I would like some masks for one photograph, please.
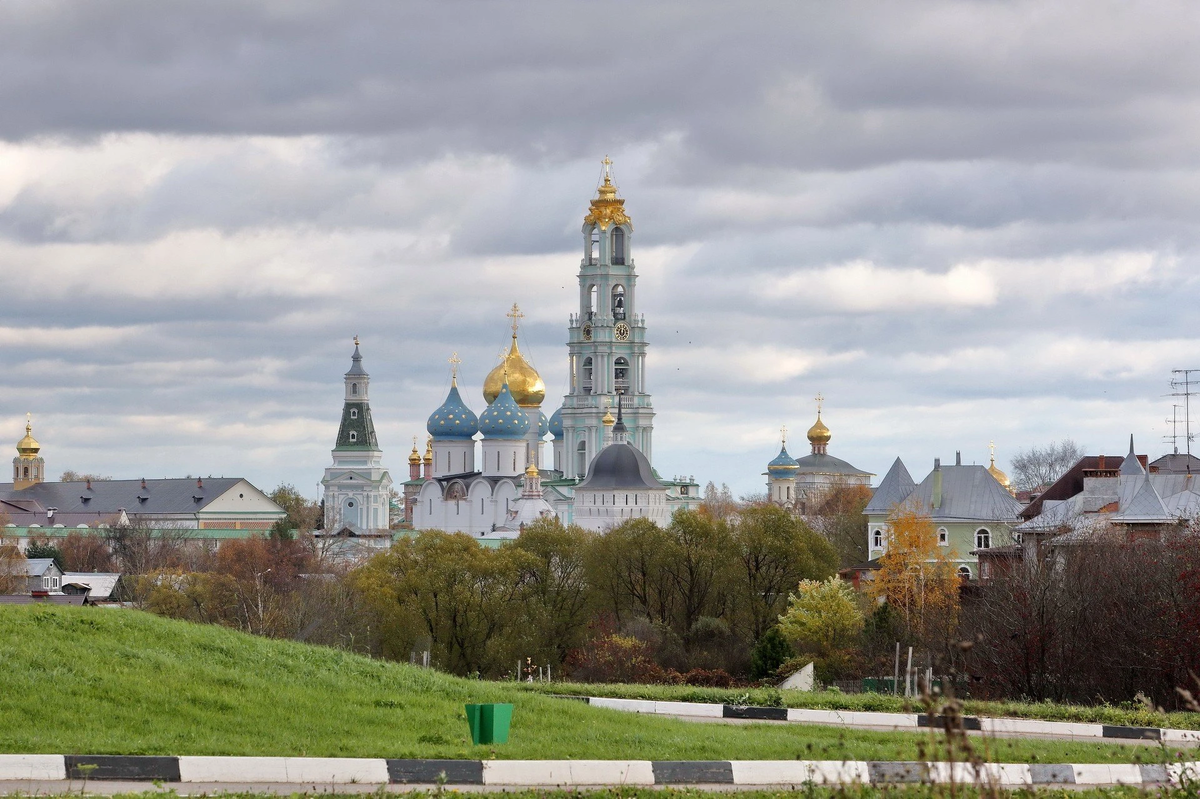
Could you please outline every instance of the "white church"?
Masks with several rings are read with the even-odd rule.
[[[468,532],[482,538],[514,538],[527,523],[548,515],[598,531],[629,518],[642,517],[664,523],[676,508],[697,506],[700,489],[692,478],[662,479],[651,467],[654,408],[647,387],[645,317],[637,313],[636,271],[630,248],[633,227],[611,178],[610,163],[606,158],[603,179],[583,224],[583,256],[579,270],[579,311],[568,319],[569,392],[549,419],[541,409],[546,391],[543,379],[521,353],[518,344],[520,310],[515,304],[510,312],[512,339],[502,360],[485,379],[482,393],[487,405],[477,416],[458,392],[456,356],[451,358],[451,387],[444,402],[427,420],[429,443],[423,458],[414,446],[404,493],[413,528]],[[544,457],[547,437],[552,441],[552,463]]]

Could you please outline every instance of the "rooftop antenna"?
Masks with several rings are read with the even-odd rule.
[[[1173,447],[1173,454],[1179,455],[1178,442],[1178,438],[1182,437],[1178,434],[1178,427],[1180,420],[1178,418],[1178,410],[1183,406],[1176,404],[1172,404],[1172,418],[1164,420],[1172,426],[1172,435],[1163,436],[1163,440],[1171,443]]]
[[[1183,396],[1185,415],[1184,421],[1185,429],[1185,442],[1187,453],[1187,473],[1190,474],[1191,458],[1190,446],[1192,439],[1192,435],[1190,431],[1190,404],[1191,386],[1200,380],[1194,381],[1190,378],[1191,374],[1200,374],[1200,369],[1173,369],[1170,385],[1174,390],[1170,396]]]

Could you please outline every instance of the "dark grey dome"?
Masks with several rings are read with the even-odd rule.
[[[618,442],[608,446],[601,451],[592,462],[584,480],[577,486],[577,490],[650,489],[660,489],[664,486],[655,478],[648,460],[642,452],[628,442]]]

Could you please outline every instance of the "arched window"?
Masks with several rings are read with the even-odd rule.
[[[587,463],[587,446],[586,441],[580,440],[577,446],[577,475],[581,477],[585,475]]]
[[[582,369],[582,388],[585,393],[592,393],[593,364],[591,356],[584,358]]]
[[[981,528],[976,531],[975,540],[976,549],[989,549],[991,544],[990,532],[985,528]]]
[[[960,566],[957,571],[958,575],[962,580],[967,581],[972,580],[972,575],[970,569],[966,566]]]
[[[349,438],[350,442],[356,442],[357,440],[357,434],[354,430],[349,433]]]
[[[625,290],[623,286],[618,284],[612,288],[612,303],[611,308],[614,319],[618,321],[626,319],[625,296]]]
[[[629,368],[628,360],[623,357],[619,357],[614,360],[614,389],[619,393],[627,393],[629,390],[629,382],[628,378]]]
[[[590,320],[594,318],[597,308],[598,291],[597,286],[593,284],[588,288],[588,303],[587,318]]]
[[[351,386],[351,394],[355,396],[358,394],[357,387],[357,383],[352,383]]]
[[[591,266],[598,262],[599,254],[600,231],[598,226],[593,226],[591,230],[589,247],[588,262]]]
[[[358,417],[358,411],[356,408],[352,408],[350,412],[350,418],[353,419],[357,419]]]
[[[611,263],[614,265],[625,265],[625,231],[619,226],[613,228],[612,237],[612,254]]]
[[[883,549],[883,531],[877,528],[873,533],[872,545],[874,549]]]
[[[938,537],[938,544],[942,546],[948,546],[948,533],[947,529],[943,527],[939,527],[937,531]]]
[[[23,475],[24,479],[28,479],[29,477],[29,468],[30,467],[26,466],[23,469]]]

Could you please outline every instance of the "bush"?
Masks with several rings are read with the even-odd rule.
[[[752,653],[750,675],[752,679],[765,679],[775,676],[780,666],[796,655],[793,649],[776,626],[772,627],[759,639]]]
[[[733,686],[734,680],[732,676],[722,669],[693,669],[682,675],[682,682],[687,685],[700,687],[729,688]]]
[[[568,656],[565,668],[572,678],[587,682],[618,683],[650,683],[662,681],[664,675],[662,669],[654,662],[651,646],[635,637],[611,633],[593,641],[584,648],[573,650]]]

